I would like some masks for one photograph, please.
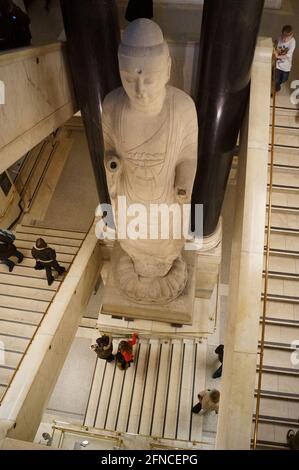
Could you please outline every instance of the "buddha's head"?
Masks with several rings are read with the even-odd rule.
[[[139,19],[134,21],[128,26],[124,32],[118,55],[119,59],[120,74],[123,86],[128,96],[133,107],[137,109],[145,112],[161,108],[165,98],[165,89],[170,77],[171,61],[168,46],[164,39],[162,31],[157,24],[150,20],[146,19]]]

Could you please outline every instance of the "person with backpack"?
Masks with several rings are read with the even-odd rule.
[[[60,276],[65,272],[65,268],[59,265],[56,259],[56,254],[55,250],[49,247],[43,238],[39,238],[36,242],[35,246],[33,247],[31,252],[33,257],[36,261],[35,270],[41,270],[45,269],[48,283],[49,287],[53,284],[54,280],[52,273],[52,269],[56,271]]]
[[[30,20],[27,14],[22,9],[15,5],[12,0],[0,0],[0,51],[29,46],[31,43]]]
[[[136,343],[137,341],[137,337],[136,333],[134,333],[131,340],[126,341],[124,340],[119,343],[118,351],[116,355],[116,366],[122,370],[126,370],[134,360],[133,351],[133,347]]]
[[[219,410],[220,393],[219,391],[215,389],[211,390],[209,389],[205,389],[207,390],[204,390],[198,394],[198,398],[199,402],[192,408],[192,412],[197,414],[201,412],[203,414],[209,412],[215,411],[217,415]]]
[[[9,268],[9,272],[12,272],[16,264],[9,258],[14,257],[18,258],[18,264],[22,263],[24,256],[20,251],[18,251],[14,243],[15,237],[13,233],[9,231],[4,229],[0,229],[0,260]]]
[[[96,353],[99,359],[102,359],[108,361],[106,362],[110,362],[114,361],[115,357],[113,354],[113,348],[112,337],[113,336],[104,334],[104,335],[96,340],[96,344],[92,345],[91,344],[91,349]]]

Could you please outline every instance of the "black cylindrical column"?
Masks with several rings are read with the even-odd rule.
[[[61,0],[61,6],[67,40],[67,47],[75,91],[85,128],[99,196],[101,203],[109,203],[110,201],[107,185],[104,164],[104,147],[101,120],[101,103],[107,93],[120,86],[120,80],[117,54],[120,37],[117,6],[114,0]]]
[[[221,210],[238,135],[240,130],[246,109],[249,94],[250,76],[257,38],[265,0],[205,0],[203,14],[199,59],[199,80],[198,95],[196,101],[199,123],[199,145],[198,168],[194,186],[192,202],[196,204],[204,204],[204,236],[210,235],[216,230]]]
[[[136,20],[134,19],[142,18],[146,18],[151,19],[153,16],[153,0],[129,0],[128,5],[126,11],[125,18],[130,22]]]

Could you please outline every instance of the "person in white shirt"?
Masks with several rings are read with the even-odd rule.
[[[281,35],[276,42],[275,46],[276,66],[276,92],[280,91],[281,86],[284,82],[288,81],[289,76],[292,66],[293,54],[296,47],[296,43],[292,26],[288,25],[285,25],[282,30],[282,34]]]

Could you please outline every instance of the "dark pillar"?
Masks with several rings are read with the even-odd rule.
[[[151,19],[153,16],[153,0],[129,0],[128,5],[126,11],[125,18],[130,22],[136,20],[134,19],[142,18],[146,18]]]
[[[238,135],[241,128],[248,101],[251,69],[261,19],[265,0],[205,0],[203,14],[199,59],[199,90],[196,102],[198,110],[199,126],[199,163],[193,191],[193,204],[204,204],[204,236],[211,235],[216,229],[221,211],[227,183]]]
[[[114,0],[61,0],[61,5],[67,40],[67,47],[75,91],[85,128],[99,196],[101,203],[110,203],[104,165],[104,147],[101,120],[101,103],[107,93],[120,86],[120,80],[117,53],[120,37],[117,6]]]

